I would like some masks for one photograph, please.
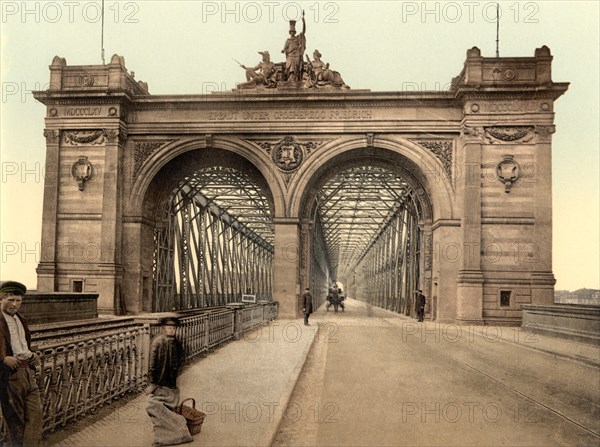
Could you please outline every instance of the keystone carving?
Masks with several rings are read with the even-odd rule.
[[[273,162],[278,168],[285,172],[293,172],[300,166],[304,159],[305,154],[308,155],[322,145],[320,141],[297,142],[294,137],[288,135],[282,140],[276,143],[268,142],[256,142],[256,144],[270,155]]]

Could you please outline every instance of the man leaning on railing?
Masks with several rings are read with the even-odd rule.
[[[29,328],[23,316],[18,312],[27,289],[23,284],[13,281],[7,281],[0,285],[0,401],[9,446],[38,446],[41,441],[43,419],[40,393],[35,376],[35,366],[40,364],[39,358],[31,349],[31,338]]]

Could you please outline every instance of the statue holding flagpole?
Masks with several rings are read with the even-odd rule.
[[[303,25],[302,32],[296,36],[296,28],[295,30],[296,20],[289,20],[290,28],[289,32],[290,36],[286,41],[284,48],[281,52],[286,54],[286,61],[284,75],[284,80],[289,81],[302,81],[303,73],[302,74],[304,54],[306,46],[306,39],[305,37],[306,27],[303,10],[302,15],[302,21]]]

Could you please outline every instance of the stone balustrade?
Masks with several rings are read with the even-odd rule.
[[[582,342],[600,345],[600,306],[588,305],[562,304],[556,304],[552,305],[522,305],[523,314],[522,327],[535,332],[556,336]]]

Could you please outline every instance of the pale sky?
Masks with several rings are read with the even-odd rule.
[[[252,66],[260,60],[257,51],[268,50],[276,63],[285,60],[280,52],[287,36],[289,19],[299,18],[299,10],[306,9],[308,54],[316,47],[352,88],[376,91],[429,90],[447,89],[451,78],[460,74],[468,49],[476,45],[487,58],[495,55],[495,4],[491,2],[379,2],[375,1],[305,2],[117,1],[105,0],[105,34],[106,62],[116,53],[125,57],[127,68],[148,84],[151,94],[198,94],[231,89],[244,80],[244,73],[231,58]],[[599,2],[593,1],[509,2],[501,2],[500,56],[533,56],[535,49],[547,44],[554,57],[552,72],[554,82],[571,82],[568,92],[555,103],[556,129],[553,140],[554,271],[557,289],[600,288],[599,80]],[[100,1],[40,2],[2,1],[1,44],[1,212],[0,216],[1,280],[16,279],[35,289],[40,247],[45,150],[44,127],[45,107],[33,99],[30,91],[46,89],[49,79],[49,65],[56,54],[67,59],[69,65],[101,64]]]

